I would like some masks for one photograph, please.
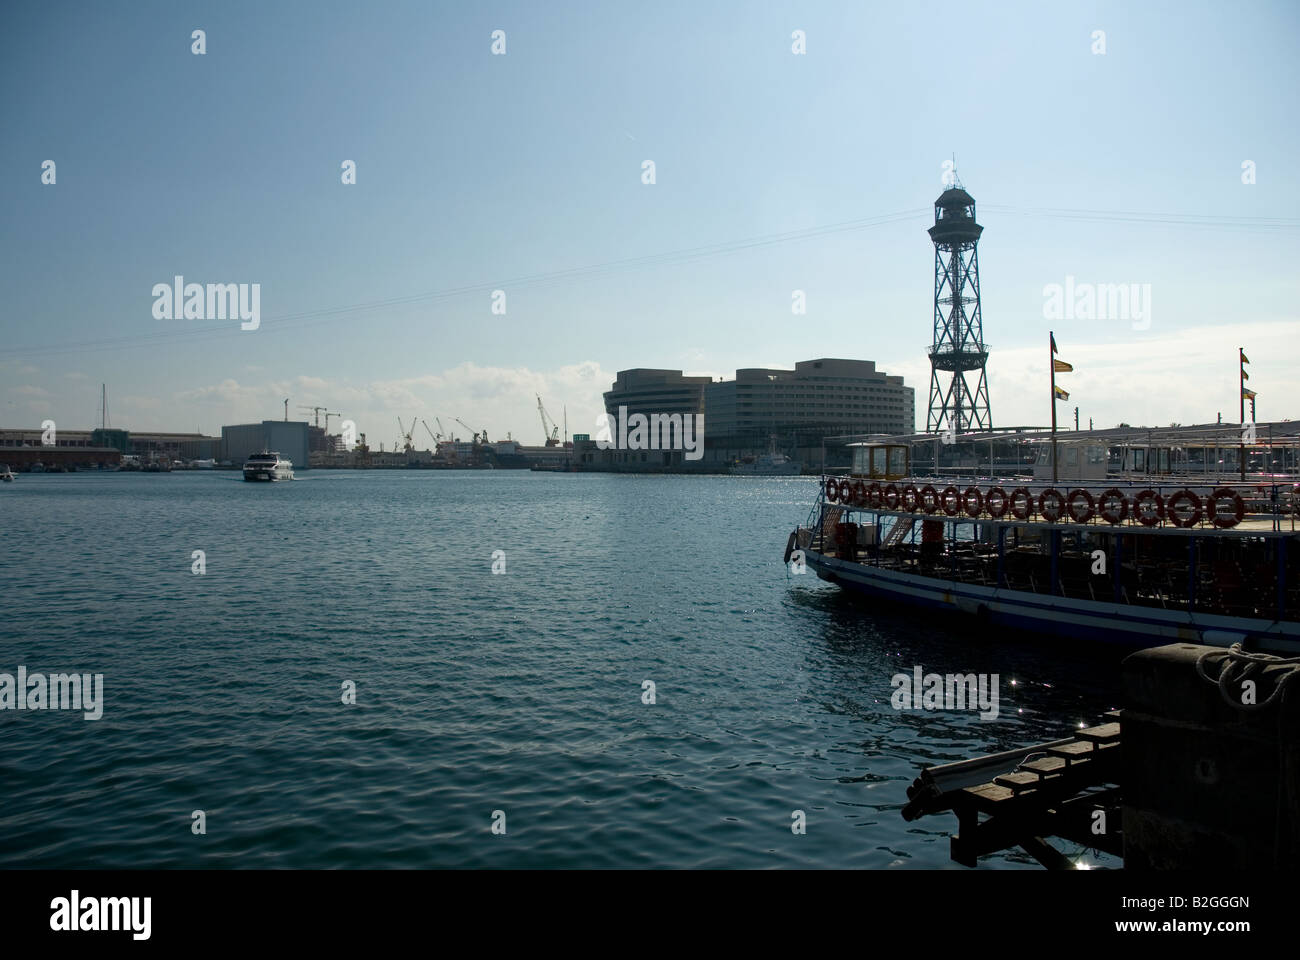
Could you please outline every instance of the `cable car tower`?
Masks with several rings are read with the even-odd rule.
[[[986,373],[988,346],[983,342],[977,246],[983,228],[975,220],[975,201],[954,177],[953,183],[935,202],[935,225],[927,230],[935,247],[935,268],[933,344],[929,353],[932,369],[926,432],[948,432],[956,434],[973,429],[992,430]],[[979,374],[973,391],[967,378],[977,370]]]

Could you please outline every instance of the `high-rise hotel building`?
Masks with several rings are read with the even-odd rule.
[[[820,451],[823,439],[829,436],[914,433],[915,426],[914,389],[905,385],[902,377],[878,372],[873,361],[823,358],[798,362],[793,369],[738,369],[734,380],[712,382],[710,377],[687,377],[679,370],[634,369],[620,372],[612,389],[604,395],[606,411],[616,416],[621,405],[630,413],[704,414],[704,460],[714,463],[768,450],[773,436],[778,449],[803,458]]]

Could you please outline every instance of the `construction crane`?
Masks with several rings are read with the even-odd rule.
[[[320,413],[328,409],[321,406],[315,406],[299,405],[298,409],[301,413],[314,412],[314,426],[319,427]]]
[[[329,430],[329,426],[328,422],[330,417],[342,418],[342,415],[338,413],[328,413],[328,411],[325,415],[325,432],[328,436]]]
[[[435,416],[435,421],[438,426],[438,432],[437,436],[440,438],[448,438],[447,432],[443,426],[440,419]]]
[[[420,422],[424,427],[434,443],[434,448],[436,452],[437,446],[441,439],[441,434],[435,435],[428,425],[427,422],[422,419]]]
[[[538,407],[539,413],[543,424],[545,439],[545,447],[559,446],[559,427],[546,411],[539,394],[537,395]]]

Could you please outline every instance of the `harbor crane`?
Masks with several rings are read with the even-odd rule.
[[[421,419],[421,423],[429,434],[434,443],[434,450],[436,451],[438,445],[441,440],[441,434],[435,435],[425,420]]]
[[[486,430],[479,432],[472,429],[464,421],[458,418],[453,419],[472,434],[472,441],[475,445],[486,444],[489,442]]]
[[[545,447],[553,447],[559,445],[559,426],[547,412],[544,407],[540,395],[537,395],[538,407],[539,413],[543,424],[545,439]]]
[[[399,428],[404,452],[409,453],[414,452],[414,446],[412,441],[412,437],[416,423],[416,419],[413,416],[409,430],[402,425],[400,417],[398,417]]]

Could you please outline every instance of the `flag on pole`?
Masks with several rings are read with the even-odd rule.
[[[1057,346],[1054,339],[1054,332],[1049,332],[1050,344],[1050,348],[1053,355],[1057,353]]]
[[[1068,362],[1053,358],[1053,366],[1054,372],[1060,373],[1073,371],[1073,366]]]
[[[1242,364],[1247,364],[1250,362],[1244,353],[1244,350],[1239,350],[1240,356],[1240,360]]]
[[[1067,402],[1069,398],[1069,393],[1057,385],[1054,389],[1056,398]]]
[[[1249,380],[1249,374],[1242,368],[1241,375],[1243,380]]]
[[[1248,400],[1253,400],[1257,395],[1255,391],[1242,387],[1242,398]]]

